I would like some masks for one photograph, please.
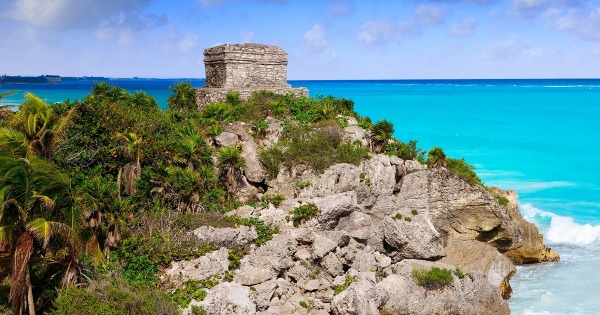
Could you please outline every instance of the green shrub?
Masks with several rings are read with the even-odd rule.
[[[439,268],[434,266],[429,269],[413,269],[412,276],[415,280],[418,285],[424,287],[428,289],[439,289],[449,285],[453,283],[452,270]]]
[[[168,97],[167,104],[170,110],[177,111],[189,111],[197,109],[196,98],[196,90],[193,89],[190,82],[178,82],[168,88],[174,93]]]
[[[177,307],[165,292],[152,286],[136,285],[130,285],[118,279],[114,279],[109,283],[102,282],[98,283],[93,283],[88,288],[72,286],[59,290],[59,296],[53,302],[51,310],[47,313],[51,315],[126,315],[130,314],[159,315],[168,315],[178,313]]]
[[[386,148],[386,154],[391,156],[395,155],[399,157],[404,160],[416,160],[420,162],[420,163],[424,163],[425,157],[425,151],[417,147],[417,140],[410,140],[407,144],[400,141],[394,141],[388,144]]]
[[[259,154],[260,160],[272,176],[276,176],[281,165],[290,168],[296,165],[305,164],[315,171],[319,172],[336,163],[349,163],[358,165],[362,159],[368,156],[368,149],[357,143],[346,142],[342,141],[343,136],[343,132],[335,122],[327,121],[311,127],[304,125],[290,124],[285,127],[287,129],[277,144],[269,148],[262,150]]]
[[[172,294],[172,299],[174,303],[182,308],[187,308],[192,299],[199,301],[203,301],[206,297],[207,293],[205,290],[204,284],[202,282],[194,280],[189,280],[182,286],[177,287]]]
[[[294,227],[298,227],[301,223],[311,218],[318,216],[320,213],[320,211],[315,204],[308,204],[302,205],[296,208],[289,212],[290,218],[289,216],[288,220],[293,222]]]
[[[202,212],[198,213],[187,213],[179,214],[176,218],[172,224],[173,228],[185,231],[195,230],[196,229],[203,226],[210,226],[220,228],[235,227],[236,224],[238,224],[238,219],[233,216],[226,216],[221,213],[217,212]]]
[[[457,267],[453,272],[458,278],[462,280],[465,276],[463,272]]]
[[[386,151],[387,146],[390,139],[392,139],[394,131],[394,126],[390,121],[383,119],[374,124],[371,129],[375,146],[374,145],[375,152],[382,152]]]
[[[428,152],[427,157],[427,164],[431,167],[442,167],[446,166],[446,156],[442,148],[440,147],[434,147]]]
[[[295,181],[295,186],[300,189],[303,189],[312,185],[313,184],[309,181],[297,181],[296,183]]]
[[[248,254],[248,251],[242,248],[237,248],[233,249],[229,249],[228,251],[229,269],[231,270],[239,268],[241,264],[240,260],[246,255]]]
[[[409,217],[407,216],[403,218],[405,219],[404,220],[407,222],[411,222],[413,220]]]
[[[240,93],[237,91],[231,91],[227,93],[226,98],[226,102],[231,105],[234,106],[239,105],[241,102],[240,97]]]
[[[245,162],[244,158],[241,155],[241,146],[235,146],[233,147],[222,147],[217,157],[220,165],[228,167],[242,168],[244,166]]]
[[[260,138],[264,138],[266,135],[266,131],[269,126],[269,122],[267,120],[263,120],[261,121],[252,121],[251,123],[253,127],[252,128],[254,135]]]
[[[336,295],[347,289],[355,280],[355,277],[353,276],[346,276],[345,282],[342,284],[335,287],[334,288],[334,295]]]
[[[192,313],[192,315],[206,315],[207,313],[203,306],[193,305],[191,309]]]
[[[414,216],[418,215],[420,213],[415,209],[414,208],[411,212]]]
[[[267,204],[268,205],[269,203],[273,204],[273,206],[277,207],[285,200],[285,196],[281,194],[272,195],[266,194],[261,197],[261,202],[263,202]]]
[[[305,301],[299,301],[299,305],[304,308],[308,308],[309,307],[309,303],[308,303]]]
[[[123,269],[122,274],[123,278],[133,282],[145,282],[155,284],[158,280],[157,272],[158,270],[158,266],[151,261],[145,256],[133,256],[127,263]]]
[[[495,196],[494,196],[498,203],[503,206],[507,206],[509,204],[509,200],[505,197],[503,196],[497,195]]]
[[[454,173],[464,179],[472,185],[477,185],[484,186],[481,180],[475,172],[474,170],[475,168],[473,165],[467,164],[464,158],[460,159],[447,158],[446,161],[448,170]]]
[[[397,213],[393,216],[392,217],[393,220],[397,220],[402,219],[402,214],[398,213]]]
[[[237,218],[237,222],[240,224],[250,226],[254,226],[258,236],[255,240],[255,244],[260,245],[272,239],[273,235],[279,233],[277,226],[268,225],[263,221],[257,218],[253,217],[249,217],[247,218]]]

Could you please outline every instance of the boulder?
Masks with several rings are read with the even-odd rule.
[[[215,135],[214,141],[217,147],[232,147],[236,145],[239,141],[238,135],[232,132],[223,131],[222,133],[216,136]]]
[[[250,254],[244,257],[241,261],[241,266],[233,279],[244,285],[250,286],[262,283],[274,278],[294,265],[293,257],[297,247],[297,243],[295,239],[285,234],[275,234],[273,239],[267,242]]]
[[[183,314],[192,314],[191,311],[193,305],[198,305],[203,307],[207,315],[219,315],[223,314],[230,315],[236,314],[237,315],[256,314],[256,305],[250,298],[251,290],[247,287],[243,286],[236,282],[222,282],[209,290],[207,296],[204,301],[201,302],[193,301],[188,308],[183,311]]]
[[[477,274],[470,274],[460,279],[453,274],[453,283],[445,287],[436,289],[427,289],[418,285],[412,277],[413,269],[429,269],[434,266],[440,268],[454,270],[455,266],[440,263],[416,260],[404,260],[394,266],[397,273],[387,276],[374,287],[387,293],[387,299],[379,309],[381,313],[390,314],[412,314],[416,315],[443,314],[484,314],[497,315],[510,314],[508,303],[502,299],[499,290],[486,281],[483,275]]]
[[[171,263],[171,267],[165,270],[165,275],[169,276],[171,280],[184,282],[188,280],[203,280],[214,274],[219,274],[229,270],[228,249],[222,246],[219,250],[213,252],[189,261],[175,261]]]
[[[545,262],[559,261],[561,257],[553,250],[545,246],[543,242],[543,236],[534,224],[527,222],[522,216],[518,207],[518,196],[515,190],[506,191],[493,187],[491,189],[493,193],[505,197],[509,201],[507,208],[511,218],[520,228],[522,232],[521,237],[523,245],[520,247],[506,251],[504,255],[510,259],[514,264],[523,264]]]
[[[333,314],[341,314],[348,315],[352,314],[361,315],[376,315],[380,314],[379,310],[382,304],[388,301],[388,295],[385,289],[377,286],[374,273],[370,272],[360,272],[355,278],[348,288],[335,296],[332,302],[332,308]]]
[[[485,243],[472,240],[460,236],[456,236],[449,240],[445,248],[446,256],[439,261],[440,262],[457,266],[464,272],[481,274],[485,275],[488,282],[494,287],[499,288],[504,299],[508,299],[512,292],[509,281],[512,276],[516,271],[515,267],[509,260],[490,245]]]
[[[425,215],[420,214],[412,217],[410,222],[403,219],[394,220],[389,217],[385,219],[376,227],[371,235],[369,242],[376,250],[386,254],[391,257],[394,262],[404,259],[412,259],[437,260],[445,255],[444,251],[440,243],[439,234],[431,224]]]
[[[208,226],[203,226],[191,232],[202,242],[209,243],[231,247],[244,246],[252,243],[258,237],[254,226],[243,226],[243,225],[236,228],[216,228]]]

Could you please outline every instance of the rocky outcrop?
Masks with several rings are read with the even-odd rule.
[[[190,261],[176,261],[171,263],[171,267],[165,270],[164,274],[172,280],[178,282],[184,282],[188,280],[204,280],[214,274],[219,274],[229,270],[228,250],[224,246],[218,250]]]
[[[522,264],[557,261],[560,259],[558,253],[551,249],[546,247],[543,242],[543,235],[539,233],[537,227],[533,224],[526,221],[521,215],[518,208],[518,196],[516,192],[512,190],[507,191],[503,191],[497,188],[492,188],[493,192],[498,195],[505,197],[509,201],[507,207],[511,219],[518,224],[522,231],[523,246],[512,249],[504,253],[512,261],[516,264]]]
[[[258,161],[257,145],[268,146],[276,143],[281,131],[281,122],[269,118],[268,134],[259,141],[248,134],[249,127],[242,124],[231,124],[214,140],[217,146],[241,145],[247,166],[241,174],[249,185],[255,189],[252,193],[234,192],[243,199],[257,198],[256,193],[283,194],[287,198],[279,205],[243,206],[229,214],[244,217],[256,217],[278,228],[280,233],[260,247],[251,246],[231,282],[208,290],[207,299],[201,302],[208,314],[230,313],[293,314],[509,314],[507,300],[511,293],[509,281],[515,270],[514,264],[547,261],[559,258],[553,251],[545,247],[537,229],[522,218],[518,210],[515,193],[474,186],[444,168],[429,169],[417,162],[384,155],[374,155],[357,165],[336,163],[319,175],[302,165],[283,170],[275,177],[268,176]],[[253,230],[203,228],[196,231],[202,241],[245,245],[254,238]],[[440,288],[426,288],[417,284],[411,272],[416,269],[428,269],[432,267],[454,270],[452,283]],[[291,221],[291,211],[305,204],[314,204],[320,211],[314,217],[304,218],[296,228]],[[344,129],[347,140],[366,142],[366,133],[360,131],[355,121],[348,119],[349,125]],[[180,262],[172,273],[183,273],[188,280],[199,276],[186,263]],[[499,204],[499,195],[509,199],[508,205]],[[198,266],[212,266],[212,257]],[[233,294],[238,294],[243,301],[234,301]]]
[[[509,281],[512,276],[516,271],[515,267],[511,261],[499,252],[495,248],[488,244],[460,236],[456,236],[447,242],[447,246],[444,249],[447,255],[446,257],[442,258],[439,262],[455,265],[465,272],[482,274],[492,286],[499,288],[503,298],[508,300],[512,292]]]
[[[216,228],[208,226],[203,226],[191,232],[197,237],[197,238],[201,243],[220,245],[220,246],[237,247],[245,246],[250,244],[258,237],[255,227],[250,227],[242,225],[236,228]]]
[[[481,274],[470,274],[461,279],[453,274],[453,283],[449,286],[442,290],[429,290],[417,285],[410,275],[414,269],[428,269],[434,266],[439,268],[450,269],[455,266],[432,262],[411,260],[404,260],[395,266],[396,274],[391,275],[382,280],[375,288],[384,290],[388,295],[387,302],[381,306],[380,312],[386,314],[412,314],[416,315],[443,314],[486,314],[495,315],[510,314],[508,303],[501,299],[497,289],[484,280]],[[361,313],[365,314],[377,314],[375,313]]]

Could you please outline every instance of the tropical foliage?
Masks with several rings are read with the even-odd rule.
[[[310,98],[260,91],[243,101],[238,93],[230,93],[223,102],[209,104],[196,111],[196,92],[188,82],[172,85],[167,110],[160,110],[154,98],[141,91],[131,93],[121,88],[104,83],[95,84],[90,94],[79,101],[48,104],[35,95],[27,93],[19,109],[1,108],[0,127],[0,275],[5,280],[1,282],[0,307],[10,307],[14,313],[89,314],[172,314],[189,299],[205,294],[206,284],[175,289],[159,280],[158,272],[174,260],[192,259],[217,249],[214,244],[199,243],[189,231],[201,226],[234,227],[241,225],[253,226],[258,235],[254,247],[271,239],[279,230],[256,217],[225,216],[226,212],[240,205],[232,195],[233,188],[246,170],[245,147],[238,145],[220,147],[215,139],[224,130],[231,131],[231,121],[243,121],[258,141],[270,141],[272,122],[276,119],[283,122],[278,142],[259,152],[259,158],[271,176],[299,167],[318,173],[336,163],[350,163],[358,165],[372,153],[379,152],[424,162],[425,154],[412,140],[406,143],[393,139],[394,127],[387,119],[372,124],[370,118],[357,115],[352,100],[320,96]],[[447,159],[441,148],[433,148],[426,157],[430,167],[445,166],[473,183],[480,183],[471,166],[460,160]],[[314,204],[303,204],[289,212],[289,220],[296,226],[320,214],[319,210]],[[344,128],[355,123],[370,131],[369,147],[360,141],[348,142]],[[247,201],[254,206],[279,205],[286,197],[265,193],[261,199]],[[237,268],[248,247],[228,249],[232,268]],[[311,182],[296,182],[298,189],[309,187]],[[350,278],[335,291],[340,292],[354,280]],[[360,181],[370,186],[371,180],[363,175]]]

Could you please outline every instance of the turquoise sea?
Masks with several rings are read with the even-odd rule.
[[[486,185],[516,190],[520,196],[520,208],[525,217],[539,227],[549,245],[559,252],[562,262],[518,267],[518,271],[511,281],[514,291],[510,302],[512,314],[598,314],[600,303],[596,291],[600,283],[600,210],[600,79],[558,79],[554,80],[405,80],[367,81],[290,81],[291,85],[308,87],[311,95],[331,95],[354,99],[357,112],[369,116],[374,120],[387,119],[394,123],[396,137],[405,141],[416,139],[424,150],[440,145],[450,157],[463,157],[477,168],[478,173]],[[0,92],[15,89],[36,93],[49,102],[80,99],[89,93],[93,80],[77,80],[54,85],[24,85],[0,86]],[[167,87],[182,79],[116,79],[109,81],[131,91],[143,90],[156,97],[163,108],[170,93]],[[5,99],[5,104],[19,104],[22,100],[22,93]],[[203,86],[203,80],[191,80],[195,87]]]

